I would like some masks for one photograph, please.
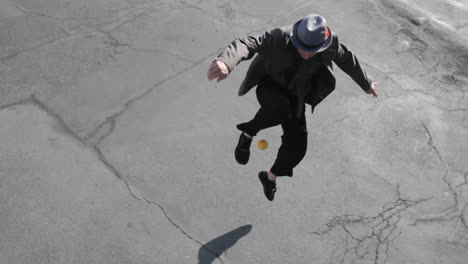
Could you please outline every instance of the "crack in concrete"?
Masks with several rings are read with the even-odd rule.
[[[386,72],[371,64],[363,61],[361,61],[361,64],[369,68],[371,68],[381,74],[385,76],[394,81],[396,81],[390,76],[394,76],[407,75],[411,77],[419,75],[422,76],[426,75],[432,72],[429,71],[421,73],[422,72],[402,72],[390,71]]]
[[[442,82],[442,80],[447,78],[447,73],[453,81],[451,84],[457,85],[456,84],[460,83],[458,90],[456,86],[450,89],[452,90],[454,89],[461,92],[462,96],[457,100],[459,101],[463,100],[465,96],[465,91],[463,90],[462,81],[466,78],[452,73],[444,72],[437,70],[435,73],[430,71],[425,73],[409,73],[387,72],[383,71],[372,65],[364,62],[362,64],[376,71],[381,74],[383,78],[392,81],[395,85],[398,88],[404,93],[398,96],[388,96],[383,88],[380,92],[384,95],[384,99],[394,98],[398,98],[406,95],[410,93],[422,94],[434,98],[436,98],[437,95],[431,93],[431,91],[436,88],[436,82]],[[396,78],[401,75],[409,75],[409,77],[418,76],[422,76],[424,77],[430,74],[440,75],[431,85],[432,90],[427,89],[423,90],[414,89],[410,89],[406,88],[398,82]],[[463,112],[468,110],[468,108],[456,107],[458,108],[447,108],[428,101],[424,100],[425,102],[443,110],[450,112]]]
[[[69,135],[84,146],[86,146],[86,144],[76,132],[71,129],[61,117],[58,113],[55,112],[51,109],[44,103],[38,99],[34,93],[33,93],[30,98],[29,100],[35,105],[39,107],[39,108],[50,116],[54,118],[65,131],[67,135]]]
[[[468,48],[465,44],[467,38],[460,34],[456,34],[452,29],[448,29],[445,25],[441,24],[439,20],[433,18],[433,16],[410,2],[399,0],[395,1],[383,0],[371,0],[379,14],[400,28],[404,26],[410,29],[408,32],[419,39],[423,36],[428,36],[432,40],[437,42],[437,50],[439,54],[457,54],[457,55],[443,61],[449,63],[458,70],[457,74],[461,76],[466,76],[468,72],[465,66],[468,62]],[[386,8],[395,14],[392,15],[384,13],[383,8]],[[421,34],[417,37],[412,31],[419,31]],[[420,19],[420,23],[414,23],[416,18]],[[423,41],[427,45],[430,41]],[[448,52],[441,52],[442,49]],[[452,41],[447,41],[448,39]]]
[[[211,254],[222,263],[224,264],[223,260],[220,256],[222,253],[216,251],[207,246],[200,241],[189,234],[181,227],[172,220],[168,215],[165,209],[160,205],[147,199],[146,197],[141,198],[149,204],[158,207],[163,213],[168,221],[181,232],[190,239],[198,244],[207,251]]]
[[[122,11],[127,11],[127,13],[114,19],[108,22],[105,22],[105,24],[109,23],[113,23],[115,21],[125,17],[129,16],[129,14],[134,13],[139,11],[143,11],[142,13],[146,12],[149,10],[155,10],[155,8],[166,5],[167,4],[161,3],[157,4],[150,2],[140,4],[136,4],[132,2],[131,5],[128,0],[127,2],[131,6],[123,8],[114,11],[118,13]],[[24,7],[16,6],[17,9],[23,13],[29,15],[33,15],[47,18],[53,20],[59,21],[90,20],[98,21],[101,17],[92,17],[88,16],[76,17],[55,17],[47,14],[29,10],[25,9]],[[140,14],[136,14],[137,17]],[[134,18],[133,16],[130,20]]]
[[[30,48],[8,54],[9,55],[0,58],[0,62],[4,62],[24,53],[32,51],[65,38],[71,37],[79,35],[84,35],[99,32],[106,34],[112,41],[107,43],[114,47],[114,53],[116,48],[120,44],[121,46],[125,46],[128,44],[122,44],[116,39],[108,33],[113,31],[130,22],[134,19],[142,15],[145,15],[157,12],[156,7],[163,6],[164,4],[154,6],[154,3],[146,3],[134,9],[130,10],[124,14],[116,18],[112,18],[108,21],[98,24],[94,27],[88,28],[72,33],[68,32],[63,28],[57,25],[62,31],[63,35],[57,37],[39,44]],[[16,6],[17,9],[26,14],[49,18],[50,19],[59,21],[76,20],[86,20],[88,19],[97,20],[97,18],[88,18],[84,17],[78,18],[71,18],[65,19],[53,17],[42,13],[31,11],[26,10],[18,6]],[[128,20],[124,21],[111,30],[107,32],[101,29],[103,27],[125,18],[129,17],[127,16],[131,16]],[[150,5],[150,9],[146,8]]]
[[[430,55],[435,56],[436,62],[430,67],[425,67],[427,71],[420,73],[385,72],[371,65],[367,65],[386,77],[398,84],[395,80],[395,75],[407,75],[411,77],[415,75],[423,77],[436,74],[437,80],[431,83],[431,90],[435,89],[437,83],[462,86],[460,82],[465,79],[463,72],[464,67],[459,62],[468,62],[468,58],[457,58],[447,54],[463,54],[454,51],[461,50],[465,50],[466,46],[448,47],[442,42],[440,42],[440,36],[432,33],[437,32],[438,28],[431,29],[435,26],[431,26],[425,19],[420,23],[415,25],[413,20],[419,13],[415,10],[413,6],[408,6],[408,10],[402,10],[405,8],[388,0],[371,0],[378,15],[384,18],[397,28],[397,35],[404,34],[404,37],[417,44],[412,46],[408,51],[416,56],[423,66],[427,64],[427,59],[422,58],[428,52],[426,48],[430,47],[433,50],[445,49],[453,52],[448,52],[442,53],[438,52]],[[442,62],[451,64],[454,59],[458,61],[459,68],[458,72],[449,71],[445,71],[441,69]],[[427,102],[440,109],[449,112],[466,112],[468,108],[462,106],[448,108],[429,102]],[[406,89],[400,85],[398,86],[405,92],[412,92],[421,93],[436,98],[438,97],[427,90],[423,91]],[[463,99],[465,96],[465,91],[460,91]],[[436,41],[434,45],[430,43]],[[450,68],[450,65],[444,65]]]
[[[55,38],[44,42],[35,46],[9,54],[7,56],[1,57],[0,58],[0,62],[4,63],[6,61],[25,53],[28,52],[32,51],[47,45],[65,38],[72,36],[67,33],[64,34]]]
[[[161,85],[177,77],[191,69],[199,65],[204,62],[208,58],[214,56],[214,54],[209,54],[201,59],[197,62],[170,76],[160,81],[147,90],[142,93],[142,94],[135,97],[126,102],[122,109],[107,117],[94,129],[88,133],[84,136],[84,140],[88,140],[98,133],[101,128],[105,125],[110,122],[115,122],[115,120],[119,118],[132,104],[140,100],[145,97]],[[108,132],[104,135],[100,137],[100,139],[94,144],[97,146],[108,136],[114,131],[115,125],[112,125]]]
[[[398,31],[394,34],[398,36],[402,33],[408,37],[414,43],[419,43],[421,47],[416,46],[412,45],[409,49],[402,52],[397,52],[397,55],[408,52],[416,57],[416,58],[426,70],[425,72],[421,72],[417,71],[413,72],[404,71],[406,72],[390,71],[384,71],[372,65],[364,63],[362,64],[372,68],[382,74],[387,75],[404,75],[412,77],[413,76],[426,76],[434,72],[440,72],[438,68],[442,61],[442,58],[440,54],[436,53],[437,47],[424,40],[418,36],[409,29],[405,28],[401,28],[401,25],[397,24]],[[427,61],[421,56],[428,53],[429,53],[427,47],[431,47],[434,52],[430,53],[431,56],[436,56],[436,62],[431,66],[427,66]],[[378,12],[383,12],[382,10]]]
[[[194,9],[220,20],[221,21],[225,21],[227,17],[211,12],[200,7],[189,3],[187,3],[184,1],[178,1],[178,3],[182,6],[178,8],[185,8]],[[264,22],[266,23],[261,25],[264,25],[269,24],[263,19],[259,18],[256,16],[237,10],[236,9],[235,13],[242,14],[248,17],[259,20]],[[250,29],[253,27],[246,25],[240,24],[231,20],[228,24],[236,26],[240,28]]]
[[[183,234],[191,240],[198,244],[207,251],[211,254],[222,263],[225,262],[219,257],[221,254],[203,244],[202,242],[191,235],[183,228],[174,221],[168,214],[164,207],[157,203],[152,201],[144,196],[139,197],[132,189],[129,183],[125,180],[120,172],[109,162],[101,151],[98,147],[94,146],[93,148],[97,155],[99,159],[117,178],[125,184],[130,194],[135,200],[139,201],[143,201],[150,205],[154,206],[160,209],[168,222]]]
[[[103,140],[110,134],[111,134],[115,127],[116,118],[126,111],[131,104],[144,97],[160,85],[175,78],[181,74],[195,67],[200,64],[207,58],[214,55],[210,54],[196,62],[191,61],[184,58],[180,58],[186,61],[190,61],[192,65],[177,73],[159,82],[141,95],[127,102],[122,110],[109,117],[94,130],[91,134],[92,137],[103,125],[110,122],[111,125],[108,132],[101,136],[96,143],[91,147],[98,157],[99,161],[103,163],[114,175],[126,185],[130,194],[134,199],[148,203],[157,207],[162,211],[167,221],[176,228],[183,234],[191,240],[195,242],[211,254],[222,263],[224,263],[222,259],[219,257],[220,253],[208,247],[198,240],[189,234],[169,216],[166,210],[159,204],[151,201],[145,197],[139,198],[134,192],[127,181],[126,182],[121,174],[105,157],[101,151],[97,146]],[[84,146],[90,147],[85,140],[91,136],[82,138],[70,128],[62,118],[45,104],[38,99],[33,93],[32,96],[26,99],[9,104],[1,106],[0,111],[15,105],[30,103],[36,105],[42,110],[55,119],[68,135],[72,136],[75,140]],[[70,34],[65,34],[67,35],[50,40],[35,47],[0,58],[2,62],[10,59],[25,52],[31,51],[61,39],[71,36]],[[110,30],[107,32],[99,28],[105,24],[98,25],[98,31],[107,35],[112,40],[108,44],[112,45],[115,53],[118,47],[130,45],[120,43],[119,40],[113,37]],[[115,30],[125,24],[142,14],[137,14],[112,30]],[[33,14],[35,12],[27,12]],[[42,15],[37,13],[34,15]]]
[[[425,101],[428,103],[434,106],[435,107],[447,112],[467,112],[468,110],[468,108],[450,108],[452,109],[446,108],[444,107],[431,102],[429,102]]]
[[[349,114],[351,115],[347,115],[336,120],[335,121],[335,122],[339,122],[343,121],[348,118],[350,117],[357,116],[356,114]]]
[[[183,228],[174,221],[168,214],[164,207],[157,203],[150,200],[144,196],[140,197],[133,191],[129,183],[123,177],[119,170],[109,162],[99,148],[95,146],[91,146],[91,150],[96,154],[100,162],[102,162],[110,171],[116,177],[125,184],[131,197],[139,201],[143,201],[160,209],[168,222],[188,238],[199,245],[211,254],[222,263],[225,262],[219,257],[221,254],[203,244],[202,242],[191,235]],[[35,105],[36,106],[54,119],[65,132],[79,143],[85,147],[90,147],[81,137],[70,128],[60,116],[41,101],[33,93],[30,97],[7,105],[0,106],[0,111],[16,105],[27,104]]]
[[[162,49],[156,49],[158,48],[152,49],[146,49],[136,48],[130,47],[132,50],[142,52],[161,53],[169,55],[175,57],[180,60],[188,62],[192,64],[196,64],[197,62],[193,60],[180,56],[180,55],[170,51]]]
[[[114,54],[118,54],[117,49],[121,47],[125,47],[129,48],[130,46],[131,45],[122,43],[109,32],[107,32],[101,29],[96,30],[102,33],[107,36],[110,40],[111,41],[104,41],[105,44],[107,44],[113,48],[113,50]]]
[[[127,24],[138,18],[142,16],[147,16],[158,12],[160,11],[156,8],[159,7],[164,6],[164,4],[162,4],[154,6],[150,4],[145,4],[147,5],[141,5],[140,7],[130,10],[126,13],[120,16],[103,23],[97,25],[98,30],[101,30],[102,32],[111,33],[116,31],[120,29]],[[102,29],[102,28],[115,22],[120,20],[124,20],[122,22],[116,25],[111,29],[106,31]]]
[[[458,185],[453,186],[456,188],[454,189],[457,189],[463,186],[468,184],[468,172],[464,174],[463,175],[463,182],[458,184]],[[462,173],[458,172],[456,173],[460,173],[460,174]]]
[[[451,212],[447,213],[447,215],[436,217],[425,219],[419,219],[415,220],[412,224],[409,225],[413,226],[417,226],[420,223],[436,223],[449,222],[454,220],[458,218],[457,211],[455,207],[453,207]]]
[[[454,204],[449,207],[443,211],[444,215],[430,218],[422,219],[417,219],[412,225],[416,225],[419,223],[437,222],[448,221],[452,221],[455,217],[459,219],[466,229],[468,229],[468,224],[465,218],[463,210],[468,206],[464,206],[463,209],[459,209],[462,203],[459,199],[460,199],[459,195],[448,179],[449,171],[449,167],[447,163],[446,163],[437,147],[434,144],[432,135],[426,124],[422,121],[420,121],[425,130],[427,139],[427,143],[429,148],[431,152],[435,154],[444,167],[444,174],[442,177],[443,182],[446,184],[453,198]],[[454,209],[455,211],[450,212]],[[448,211],[450,213],[445,213]]]
[[[468,249],[468,243],[465,242],[465,243],[458,241],[451,241],[439,240],[437,241],[452,245],[453,246],[458,247],[460,246],[465,248]]]
[[[98,31],[106,35],[111,41],[105,41],[104,43],[108,44],[114,48],[114,53],[117,54],[116,50],[120,47],[126,47],[131,49],[135,51],[150,52],[162,53],[170,55],[175,57],[180,60],[189,62],[195,64],[198,62],[183,57],[176,53],[161,49],[145,49],[135,48],[130,45],[131,44],[121,43],[112,33],[118,30],[135,19],[142,16],[146,16],[151,15],[160,11],[155,8],[167,5],[162,3],[161,4],[154,6],[152,4],[150,9],[146,8],[141,8],[134,10],[134,14],[124,21],[111,29],[107,30],[101,29],[106,25],[98,25]],[[180,2],[189,7],[204,12],[212,16],[216,16],[216,15],[196,6],[187,4]],[[123,17],[128,17],[129,15],[128,13]]]
[[[292,11],[299,9],[301,7],[306,4],[312,2],[308,0],[303,0],[305,1],[300,2],[294,6],[286,10],[278,15],[279,16],[284,16]]]
[[[157,207],[162,211],[165,217],[170,223],[191,240],[195,242],[211,254],[222,263],[225,262],[219,257],[220,253],[208,247],[200,241],[188,233],[172,219],[169,216],[167,212],[162,206],[155,202],[151,201],[145,197],[138,197],[132,189],[130,185],[123,177],[119,171],[107,160],[102,152],[98,147],[101,141],[103,140],[112,133],[115,127],[116,119],[126,111],[130,106],[132,104],[148,95],[156,88],[204,62],[208,58],[213,56],[215,54],[209,54],[192,65],[173,75],[157,83],[151,88],[146,91],[142,94],[128,101],[120,111],[108,117],[90,133],[83,138],[83,139],[70,128],[66,124],[61,117],[53,112],[44,104],[38,100],[33,96],[33,102],[39,105],[49,114],[57,119],[67,132],[80,142],[87,146],[86,141],[98,132],[98,130],[106,124],[110,122],[111,125],[108,131],[98,139],[92,148],[97,155],[100,161],[120,180],[126,185],[130,194],[134,199],[148,203]]]
[[[452,37],[450,34],[455,32],[446,29],[437,24],[433,24],[429,23],[430,17],[416,6],[403,1],[397,1],[397,2],[385,0],[370,0],[378,15],[382,17],[398,29],[397,36],[401,33],[407,38],[414,43],[418,43],[418,45],[413,45],[411,52],[419,59],[428,72],[420,74],[420,76],[426,76],[435,72],[441,75],[440,80],[445,78],[443,74],[451,74],[454,81],[465,79],[466,73],[466,68],[465,66],[468,62],[468,47],[462,43],[467,41],[457,41],[456,37],[460,39],[464,37],[457,35]],[[428,64],[426,59],[422,59],[424,54],[436,57],[436,63],[429,67],[425,67]],[[442,62],[449,71],[442,72],[441,69]],[[428,54],[427,50],[424,46],[431,48],[434,52]],[[419,19],[421,23],[413,23]],[[452,40],[447,43],[447,39]],[[451,54],[457,54],[455,57]],[[444,50],[447,52],[440,52]]]
[[[27,104],[32,102],[31,98],[25,98],[27,99],[22,99],[12,103],[10,103],[3,105],[0,106],[0,111],[4,110],[11,107],[18,105]]]
[[[402,94],[398,96],[388,96],[385,89],[381,89],[380,91],[384,96],[384,100],[386,99],[402,97],[406,94],[414,92],[415,93],[420,93],[433,97],[433,95],[432,95],[427,92],[423,90],[412,89],[408,89],[406,88],[397,81],[396,78],[399,75],[407,75],[403,73],[401,73],[401,74],[397,72],[385,72],[370,64],[365,62],[361,63],[367,67],[371,68],[381,74],[383,78],[389,80],[395,84],[395,86],[401,90],[403,94]],[[425,74],[427,73],[415,73],[417,72],[409,74],[410,76],[411,77],[415,75]]]
[[[398,229],[398,225],[404,212],[420,203],[430,200],[432,197],[413,200],[402,198],[398,184],[396,190],[396,194],[397,198],[394,202],[384,205],[383,210],[376,215],[368,217],[357,215],[334,216],[326,225],[327,229],[323,231],[310,232],[310,234],[318,236],[324,235],[339,228],[345,232],[345,247],[341,256],[341,263],[344,263],[347,256],[352,252],[357,259],[362,261],[365,258],[371,258],[375,264],[382,263],[386,263],[388,259],[390,246],[393,241],[398,238],[401,233],[395,234]],[[353,231],[353,226],[357,225],[365,226],[367,230],[363,232]]]
[[[97,18],[95,17],[88,17],[70,18],[65,18],[55,17],[47,14],[34,11],[26,10],[24,7],[16,6],[17,9],[23,13],[29,15],[33,15],[43,17],[45,17],[49,19],[60,21],[64,21],[81,20],[97,20]]]
[[[237,5],[240,10],[240,12],[239,13],[252,17],[255,19],[256,19],[256,16],[249,13],[238,0],[232,0],[232,2],[233,2]]]

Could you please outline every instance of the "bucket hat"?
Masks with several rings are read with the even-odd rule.
[[[310,14],[295,23],[292,30],[290,34],[290,38],[293,44],[298,48],[305,51],[310,52],[320,52],[328,48],[332,41],[332,33],[328,27],[325,18],[319,15],[315,14]]]

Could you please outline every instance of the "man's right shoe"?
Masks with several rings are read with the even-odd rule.
[[[235,150],[235,156],[236,160],[239,164],[243,165],[247,164],[249,159],[250,153],[250,147],[252,140],[253,139],[246,136],[245,136],[243,132],[242,132],[239,138],[239,140],[237,146]]]
[[[273,201],[276,190],[276,183],[275,181],[271,181],[268,179],[267,172],[265,171],[261,171],[260,173],[259,171],[258,177],[261,182],[263,186],[264,193],[267,199],[271,201]]]

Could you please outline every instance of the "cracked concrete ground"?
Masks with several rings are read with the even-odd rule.
[[[202,0],[196,1],[101,0],[94,1],[6,0],[0,3],[0,136],[2,143],[0,154],[0,263],[376,263],[465,263],[468,258],[468,120],[467,116],[468,2],[463,0],[431,1],[422,0],[284,1]],[[233,151],[238,135],[235,125],[252,117],[258,106],[253,92],[238,98],[237,90],[248,63],[242,63],[223,83],[207,82],[206,77],[207,66],[220,50],[236,37],[292,23],[308,13],[319,13],[327,18],[331,27],[357,56],[368,72],[379,84],[379,99],[369,98],[337,68],[338,89],[308,116],[309,143],[308,153],[292,179],[279,179],[276,200],[271,203],[266,200],[256,177],[257,172],[270,167],[280,143],[280,128],[263,131],[258,136],[269,140],[268,150],[252,149],[252,159],[246,167],[235,164]]]

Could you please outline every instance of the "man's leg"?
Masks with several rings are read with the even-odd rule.
[[[255,116],[251,121],[237,125],[237,128],[244,132],[240,135],[238,144],[235,150],[235,158],[239,164],[245,164],[248,162],[250,154],[250,146],[252,141],[252,137],[256,135],[261,130],[281,124],[291,117],[291,105],[290,100],[284,91],[275,83],[268,80],[263,80],[256,89],[257,99],[260,104],[260,108],[257,112]]]
[[[265,80],[259,84],[256,90],[257,99],[260,104],[260,107],[253,119],[251,121],[237,125],[238,129],[246,133],[252,137],[256,135],[261,130],[278,125],[291,118],[291,103],[289,98],[285,91],[272,81]]]
[[[263,186],[264,193],[268,200],[273,201],[276,190],[276,176],[293,176],[293,168],[296,167],[306,154],[307,146],[307,132],[304,112],[300,118],[292,118],[282,124],[283,131],[284,133],[282,137],[282,144],[279,149],[277,156],[277,158],[269,172],[261,171],[258,176]]]
[[[293,170],[305,156],[307,149],[307,136],[308,134],[306,126],[306,122],[304,112],[300,118],[294,118],[287,121],[282,124],[283,131],[282,140],[282,144],[278,151],[277,158],[274,163],[270,170],[270,174],[273,174],[275,176],[293,176]],[[272,179],[271,175],[269,178]]]

